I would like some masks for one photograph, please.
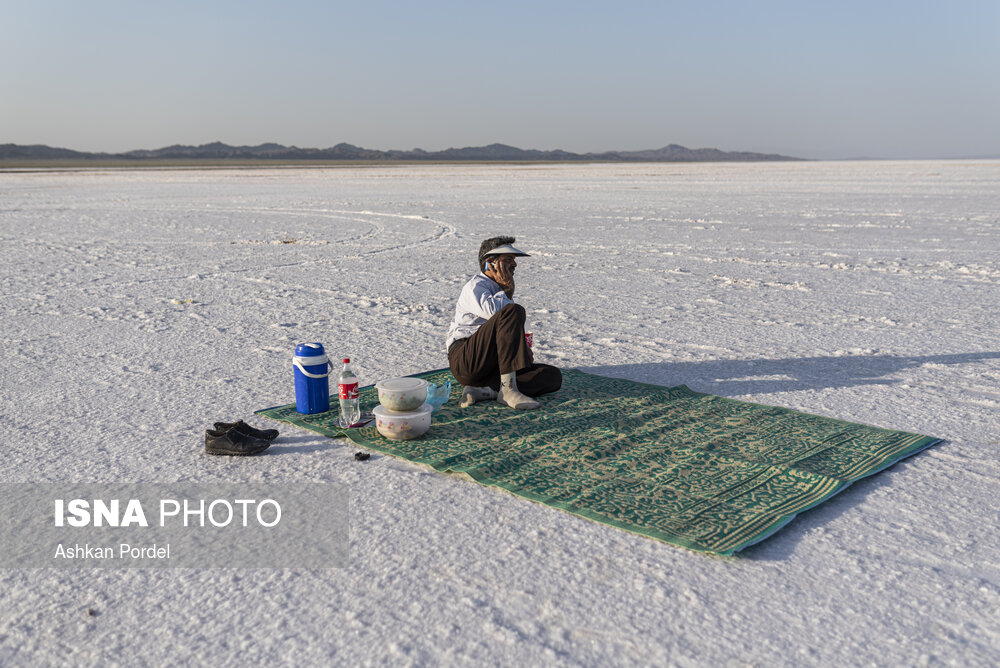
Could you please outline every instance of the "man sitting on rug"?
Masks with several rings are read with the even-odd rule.
[[[513,301],[515,286],[513,275],[517,265],[515,258],[529,255],[513,247],[514,237],[500,236],[484,240],[479,248],[478,263],[479,273],[466,283],[459,296],[454,319],[450,327],[446,343],[451,372],[464,387],[459,406],[466,407],[483,400],[492,399],[515,409],[535,409],[541,405],[532,398],[561,388],[562,375],[557,367],[534,363],[532,352],[525,339],[524,328],[526,315],[523,307]]]

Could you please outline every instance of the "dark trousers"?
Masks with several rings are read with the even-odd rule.
[[[523,394],[534,397],[560,389],[562,379],[560,370],[554,366],[534,363],[531,349],[527,345],[524,338],[525,309],[518,304],[508,304],[495,314],[470,337],[453,343],[448,352],[450,370],[457,380],[464,385],[480,387],[487,386],[495,390],[500,389],[500,375],[515,372],[518,388]]]

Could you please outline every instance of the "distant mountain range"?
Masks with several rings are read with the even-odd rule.
[[[518,148],[497,143],[481,147],[452,148],[432,152],[416,149],[408,151],[367,149],[344,143],[326,149],[290,147],[268,142],[257,146],[233,146],[216,142],[199,146],[175,145],[153,150],[135,150],[122,153],[90,153],[39,145],[0,144],[0,161],[137,161],[157,160],[186,161],[211,160],[294,161],[298,162],[319,161],[519,161],[699,162],[722,161],[783,161],[800,159],[781,155],[746,152],[727,152],[712,148],[692,149],[673,144],[658,149],[638,151],[615,151],[580,154],[560,150],[544,151]]]

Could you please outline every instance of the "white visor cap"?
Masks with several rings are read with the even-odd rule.
[[[513,245],[507,244],[486,252],[483,257],[488,256],[510,254],[516,256],[520,256],[529,257],[530,255],[516,248]]]

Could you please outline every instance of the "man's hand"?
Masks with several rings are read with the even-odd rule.
[[[513,298],[515,288],[515,284],[513,276],[513,266],[508,263],[497,263],[497,267],[493,272],[492,279],[499,284],[509,298]]]

